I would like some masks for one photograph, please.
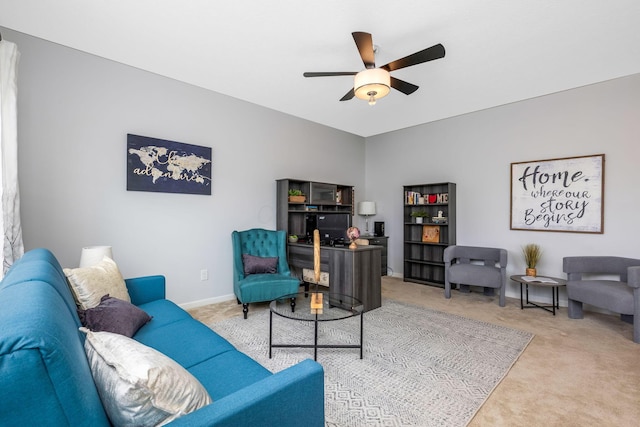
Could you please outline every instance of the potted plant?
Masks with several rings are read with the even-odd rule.
[[[289,188],[288,193],[289,202],[294,203],[304,203],[306,199],[306,197],[302,192],[301,190],[297,189],[290,189]]]
[[[297,235],[295,234],[291,234],[288,236],[288,240],[290,243],[294,243],[298,242],[299,239]]]
[[[539,245],[535,244],[527,244],[522,248],[523,254],[527,268],[526,269],[526,275],[535,277],[537,273],[536,268],[537,264],[541,257],[542,251]]]
[[[414,218],[416,223],[423,223],[423,218],[428,216],[427,212],[424,210],[417,210],[419,211],[415,211],[411,212],[410,216]]]

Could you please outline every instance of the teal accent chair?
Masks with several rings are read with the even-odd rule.
[[[232,232],[233,257],[234,291],[239,304],[243,305],[244,318],[247,318],[249,304],[274,300],[283,296],[297,293],[300,285],[300,280],[292,276],[288,265],[286,243],[286,232],[282,230],[269,230],[258,228],[248,230]],[[267,258],[278,257],[276,273],[250,274],[246,275],[243,260],[243,253],[256,257]],[[296,302],[292,301],[292,310]]]

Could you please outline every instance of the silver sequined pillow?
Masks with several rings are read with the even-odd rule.
[[[98,391],[104,407],[111,422],[115,426],[131,425],[148,426],[163,425],[211,403],[211,398],[200,382],[174,360],[153,349],[125,336],[108,332],[93,332],[81,328],[87,335],[85,342],[85,350]]]

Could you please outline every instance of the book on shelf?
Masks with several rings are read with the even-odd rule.
[[[537,276],[522,276],[522,279],[529,282],[536,283],[546,283],[557,284],[558,282],[550,278]]]
[[[424,204],[424,198],[421,193],[413,191],[405,191],[405,204],[411,205]]]

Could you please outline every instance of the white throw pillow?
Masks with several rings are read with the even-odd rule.
[[[164,425],[183,415],[187,414],[211,403],[211,398],[199,381],[175,361],[155,350],[123,335],[107,332],[92,332],[84,328],[80,329],[87,334],[85,349],[99,394],[108,416],[114,426],[132,425],[147,426]]]
[[[115,262],[110,258],[105,256],[102,261],[93,266],[73,269],[67,268],[63,270],[68,279],[75,297],[80,309],[85,310],[95,307],[99,305],[103,296],[108,294],[112,297],[131,302],[124,279]]]

